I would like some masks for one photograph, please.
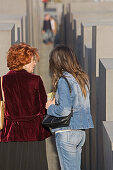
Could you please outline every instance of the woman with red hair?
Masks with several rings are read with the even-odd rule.
[[[43,127],[41,123],[45,114],[45,106],[47,99],[47,98],[44,86],[41,77],[33,74],[33,70],[36,64],[36,61],[40,61],[39,60],[38,50],[36,48],[32,48],[31,46],[24,43],[19,43],[21,44],[15,44],[11,46],[8,52],[7,59],[7,65],[10,71],[5,75],[3,77],[2,85],[5,98],[5,106],[4,125],[3,129],[0,132],[0,142],[23,141],[23,142],[28,141],[41,141],[45,139],[51,135],[49,131]],[[2,93],[0,89],[0,100],[2,100]],[[33,152],[33,147],[32,150]],[[28,168],[23,168],[26,169]]]

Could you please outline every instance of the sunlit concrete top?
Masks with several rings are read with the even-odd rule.
[[[101,62],[104,66],[106,69],[113,69],[113,58],[101,58]],[[112,131],[112,133],[113,133],[113,132]]]
[[[83,20],[82,19],[82,24],[86,26],[90,26],[99,25],[106,25],[104,24],[109,25],[113,25],[113,18],[105,18],[101,19],[99,18],[98,20],[94,18],[93,19],[89,19],[85,20],[87,19]]]
[[[5,24],[0,23],[0,31],[11,30],[14,26],[14,24],[3,23]]]
[[[0,20],[18,20],[22,19],[22,15],[8,15],[10,14],[7,15],[3,14],[5,15],[0,14]]]
[[[103,123],[105,128],[107,132],[109,137],[112,144],[112,152],[113,150],[113,121],[104,121]]]

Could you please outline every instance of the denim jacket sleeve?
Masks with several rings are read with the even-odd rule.
[[[72,100],[71,95],[69,89],[69,87],[65,79],[61,78],[60,78],[58,82],[57,91],[56,93],[58,94],[58,98],[55,97],[58,104],[59,105],[53,105],[55,104],[50,105],[47,111],[47,114],[50,115],[58,117],[61,117],[69,115],[71,111],[72,104]]]

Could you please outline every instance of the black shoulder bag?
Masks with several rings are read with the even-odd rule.
[[[71,113],[67,116],[61,117],[57,117],[46,114],[48,115],[45,115],[45,116],[42,122],[42,125],[46,127],[52,128],[52,129],[56,128],[65,127],[69,126],[70,120],[73,115],[73,107],[71,107]],[[61,77],[64,78],[66,81],[69,87],[70,93],[71,95],[71,88],[69,83],[66,77],[64,76]]]

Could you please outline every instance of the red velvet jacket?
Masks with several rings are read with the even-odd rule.
[[[4,127],[2,131],[0,131],[0,142],[17,141],[36,141],[43,140],[51,135],[49,131],[42,127],[41,123],[44,115],[45,113],[45,105],[47,98],[44,86],[40,76],[35,75],[28,72],[24,70],[19,70],[21,71],[9,71],[7,75],[3,76],[3,87],[5,98],[5,118]],[[0,99],[1,97],[1,89],[0,91]]]

